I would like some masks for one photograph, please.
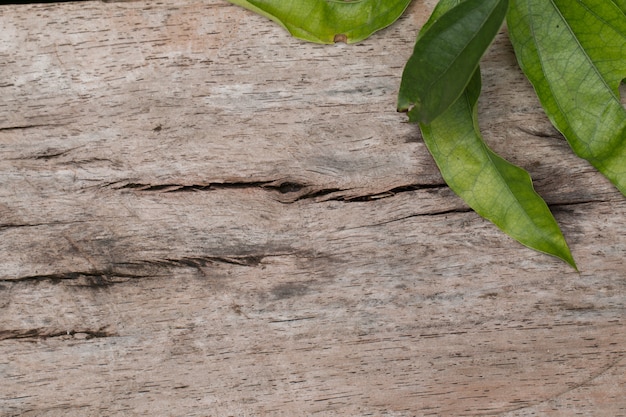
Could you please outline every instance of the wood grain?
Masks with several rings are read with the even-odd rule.
[[[467,208],[444,184],[415,127],[394,110],[400,75],[420,26],[436,2],[415,0],[400,22],[357,45],[318,46],[295,40],[272,22],[223,1],[79,3],[0,6],[0,416],[281,416],[564,415],[625,416],[626,356],[625,306],[626,200],[588,164],[572,155],[562,137],[550,125],[519,69],[504,31],[484,60],[480,120],[484,135],[496,152],[527,169],[561,225],[582,272],[577,273],[561,262],[518,245]]]

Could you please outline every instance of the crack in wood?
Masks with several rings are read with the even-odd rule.
[[[10,126],[0,127],[0,131],[6,131],[23,130],[35,128],[59,127],[62,127],[68,125],[66,124],[25,124],[27,125],[22,125]]]
[[[77,220],[75,221],[64,222],[60,221],[47,222],[35,223],[0,223],[0,232],[6,229],[17,228],[23,228],[43,226],[49,226],[68,225],[78,223],[85,223],[81,220]]]
[[[31,329],[18,329],[0,330],[0,340],[29,340],[38,339],[36,340],[55,338],[69,336],[76,336],[86,340],[97,338],[113,337],[118,335],[116,333],[108,331],[106,327],[95,330],[84,329],[60,331],[56,329],[35,328]]]
[[[431,189],[438,189],[445,188],[448,186],[444,183],[439,184],[410,184],[396,187],[379,193],[367,194],[360,196],[343,198],[338,201],[355,202],[364,202],[382,199],[383,198],[389,198],[405,192],[410,192]]]
[[[164,260],[167,264],[181,266],[191,267],[196,268],[205,267],[210,264],[221,263],[243,266],[252,267],[258,266],[267,255],[247,255],[243,256],[217,256],[195,257],[185,257],[178,259],[166,259]]]
[[[397,218],[392,219],[382,222],[375,223],[363,225],[358,226],[345,229],[346,230],[351,230],[383,226],[389,224],[409,219],[418,217],[441,216],[451,214],[458,214],[472,212],[473,210],[468,207],[460,208],[437,211],[422,213],[417,213]]]
[[[258,267],[266,257],[291,256],[298,254],[292,250],[284,252],[237,255],[209,256],[203,256],[145,260],[116,263],[114,269],[98,271],[69,271],[50,274],[30,275],[13,278],[0,278],[0,283],[6,284],[40,282],[48,282],[55,284],[70,282],[72,286],[77,287],[94,288],[94,289],[107,287],[117,284],[124,283],[132,279],[159,278],[164,271],[157,271],[154,267],[163,269],[168,267],[181,268],[192,268],[200,271],[207,266],[221,264],[249,267]],[[122,272],[118,269],[133,271],[135,273]]]
[[[83,146],[77,146],[67,149],[63,149],[49,148],[38,154],[34,155],[34,159],[41,160],[48,160],[63,156],[68,154],[76,150],[85,147]],[[73,161],[74,163],[77,161]]]
[[[130,190],[138,192],[155,192],[172,193],[189,192],[210,191],[228,189],[248,189],[253,188],[276,192],[287,197],[278,199],[282,203],[289,204],[305,200],[316,200],[316,202],[332,201],[355,202],[366,202],[395,196],[402,193],[431,189],[439,189],[447,187],[446,183],[424,184],[414,183],[396,187],[380,192],[351,196],[345,194],[352,189],[335,187],[324,188],[292,181],[267,180],[261,181],[213,182],[202,184],[190,184],[168,183],[156,184],[137,182],[129,182],[119,181],[107,184],[106,187],[110,187],[116,190]]]
[[[129,279],[145,278],[154,275],[142,275],[100,271],[82,272],[72,271],[50,274],[34,275],[30,275],[14,278],[6,278],[0,279],[0,282],[6,283],[29,282],[40,282],[47,281],[56,284],[67,281],[82,281],[82,283],[74,284],[78,286],[97,288],[107,287],[118,283],[125,282]]]
[[[542,131],[537,129],[533,129],[522,126],[517,126],[517,129],[522,132],[531,136],[543,138],[547,138],[556,139],[561,141],[565,141],[565,139],[556,129],[552,131]]]
[[[117,265],[125,266],[131,268],[144,268],[147,266],[185,268],[192,268],[198,270],[212,265],[223,264],[234,265],[248,267],[255,267],[259,265],[266,256],[280,256],[273,254],[269,255],[265,254],[254,255],[213,256],[204,256],[160,259],[150,260],[144,260],[119,264]]]
[[[547,203],[553,213],[560,211],[568,211],[567,208],[569,206],[576,206],[597,203],[606,203],[612,201],[609,199],[605,200],[601,199],[584,199],[586,200],[574,201],[562,201],[551,203]]]
[[[224,189],[268,188],[280,189],[269,185],[274,181],[259,181],[247,182],[244,181],[240,182],[214,182],[203,184],[183,184],[171,183],[155,184],[132,182],[127,182],[120,186],[116,186],[119,182],[106,185],[117,190],[130,190],[144,192],[165,192],[169,193],[176,192],[191,192]]]
[[[311,315],[310,316],[294,317],[295,318],[279,319],[271,320],[268,322],[273,324],[277,323],[283,323],[300,321],[307,320],[316,319],[317,317],[318,316]]]

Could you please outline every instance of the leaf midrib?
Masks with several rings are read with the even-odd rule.
[[[451,68],[453,68],[458,61],[459,58],[467,47],[478,35],[480,31],[476,31],[473,36],[469,38],[469,39],[465,44],[464,48],[460,50],[458,54],[454,58],[450,65],[442,72],[440,73],[438,77],[433,80],[428,86],[428,91],[432,90],[432,86],[436,84],[448,74]],[[496,2],[490,12],[486,16],[486,18],[481,22],[481,28],[489,19],[493,10],[497,7],[498,3]],[[457,7],[461,2],[454,6]],[[479,7],[480,5],[476,6]]]

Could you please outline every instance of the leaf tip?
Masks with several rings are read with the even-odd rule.
[[[552,248],[552,250],[538,250],[548,254],[554,256],[563,261],[573,268],[576,272],[580,273],[580,272],[568,246],[564,241],[564,237],[563,239],[562,246],[558,248]],[[530,248],[537,249],[532,247]]]
[[[569,255],[567,259],[563,259],[578,273],[580,273],[580,271],[571,253],[568,253],[568,256]]]

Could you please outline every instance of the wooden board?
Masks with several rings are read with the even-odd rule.
[[[527,169],[561,225],[581,270],[578,274],[562,262],[520,246],[473,212],[445,186],[417,131],[394,106],[401,73],[418,31],[436,2],[415,0],[400,22],[357,45],[318,46],[292,39],[276,24],[223,1],[162,1],[0,6],[0,416],[279,416],[564,415],[626,416],[626,264],[626,200],[604,178],[572,153],[544,116],[530,85],[521,75],[504,30],[484,60],[480,120],[485,137],[496,152]]]

